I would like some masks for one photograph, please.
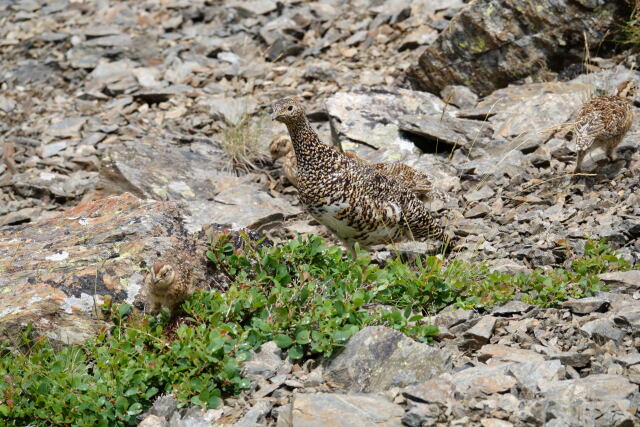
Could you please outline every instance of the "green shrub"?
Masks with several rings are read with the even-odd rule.
[[[446,264],[437,257],[429,257],[413,266],[394,259],[383,267],[373,264],[366,255],[345,258],[341,250],[314,236],[295,239],[283,245],[269,248],[238,250],[223,235],[207,253],[209,259],[234,280],[226,293],[199,292],[183,305],[184,316],[170,320],[166,313],[154,317],[144,316],[125,304],[102,307],[115,325],[85,344],[57,350],[45,339],[33,337],[30,327],[23,332],[19,341],[0,345],[0,422],[11,425],[80,425],[113,426],[138,424],[137,416],[149,407],[156,395],[174,392],[181,404],[215,408],[225,396],[234,395],[250,385],[240,374],[241,364],[250,357],[250,351],[273,339],[294,360],[322,355],[330,356],[361,328],[370,325],[385,325],[399,330],[418,340],[429,340],[438,330],[428,323],[428,316],[451,304],[469,308],[482,308],[511,299],[518,292],[525,301],[549,307],[566,298],[590,295],[601,287],[596,275],[604,271],[630,268],[602,243],[587,243],[583,257],[569,256],[573,259],[565,269],[537,270],[530,274],[508,274],[491,271],[485,266],[456,261]]]

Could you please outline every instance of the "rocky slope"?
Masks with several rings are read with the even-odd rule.
[[[578,106],[594,93],[609,92],[623,79],[640,80],[636,54],[614,55],[607,33],[629,11],[627,1],[565,1],[567,14],[555,14],[553,6],[532,9],[529,2],[434,0],[282,1],[193,1],[77,2],[65,0],[0,0],[0,334],[10,336],[32,320],[37,331],[63,343],[79,343],[104,324],[95,308],[106,297],[136,303],[145,265],[180,245],[207,224],[220,223],[257,229],[277,241],[301,233],[327,234],[299,206],[295,189],[281,179],[282,170],[265,156],[267,143],[285,129],[265,116],[269,103],[284,95],[300,95],[321,138],[372,161],[402,161],[433,175],[437,186],[451,197],[431,206],[462,239],[454,257],[484,261],[501,271],[512,272],[564,264],[570,251],[580,252],[587,238],[604,238],[634,266],[640,258],[640,153],[638,149],[638,119],[619,149],[620,161],[610,164],[596,151],[584,164],[597,173],[572,181],[574,155],[566,128]],[[638,425],[640,282],[637,270],[601,276],[615,288],[590,300],[570,301],[558,308],[543,310],[515,302],[482,315],[463,310],[441,313],[433,320],[443,331],[434,345],[417,344],[388,329],[361,330],[338,359],[294,365],[271,345],[266,345],[246,369],[254,388],[218,410],[177,409],[171,396],[159,400],[143,425],[200,426],[216,420],[241,425],[428,425]],[[582,63],[584,36],[602,55]],[[234,156],[238,144],[249,144],[252,157]],[[483,39],[468,38],[475,29],[484,29]],[[434,365],[423,371],[425,354]]]

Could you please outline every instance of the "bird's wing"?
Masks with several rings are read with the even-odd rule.
[[[599,114],[592,112],[592,113],[579,116],[574,126],[574,140],[579,151],[583,151],[587,149],[592,145],[596,138],[602,134],[605,130],[605,124]]]

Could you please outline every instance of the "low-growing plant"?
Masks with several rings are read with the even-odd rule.
[[[274,340],[294,362],[309,357],[334,355],[357,331],[368,325],[386,325],[421,341],[428,341],[438,330],[429,324],[428,316],[449,305],[481,309],[511,299],[517,294],[526,301],[543,306],[551,306],[566,298],[590,295],[601,287],[597,273],[630,267],[603,243],[589,242],[581,258],[569,253],[570,261],[566,267],[518,274],[499,273],[481,265],[457,261],[446,263],[433,255],[411,266],[395,258],[383,266],[373,263],[364,253],[345,257],[341,249],[328,245],[318,236],[301,237],[274,247],[248,244],[238,250],[223,234],[212,245],[206,256],[233,281],[226,293],[199,291],[183,305],[184,315],[176,321],[163,314],[153,317],[143,315],[126,304],[105,303],[100,309],[114,324],[83,345],[57,349],[42,337],[34,337],[31,328],[25,329],[17,342],[0,344],[0,423],[11,425],[87,425],[106,426],[135,425],[157,395],[174,392],[181,404],[214,408],[225,396],[236,395],[250,384],[241,374],[242,363],[263,343]]]
[[[222,132],[221,147],[229,162],[231,169],[244,171],[257,170],[260,163],[262,163],[268,159],[268,151],[265,145],[260,143],[260,136],[264,130],[264,125],[265,117],[261,116],[254,118],[248,115],[243,115],[237,123],[226,122],[225,127]]]

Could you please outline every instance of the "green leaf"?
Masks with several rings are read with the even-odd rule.
[[[141,403],[137,402],[135,402],[128,408],[127,415],[136,415],[142,412],[143,410]]]
[[[293,340],[288,336],[283,334],[279,334],[274,337],[274,341],[275,341],[279,348],[285,349],[290,347],[293,343]]]
[[[300,329],[296,334],[295,339],[296,343],[301,344],[306,344],[310,342],[310,331],[307,329]]]
[[[10,408],[6,405],[0,405],[0,415],[7,416],[8,416],[10,412]]]
[[[295,345],[290,348],[289,347],[288,354],[289,358],[293,360],[297,360],[302,358],[304,354],[302,347],[299,345]]]

